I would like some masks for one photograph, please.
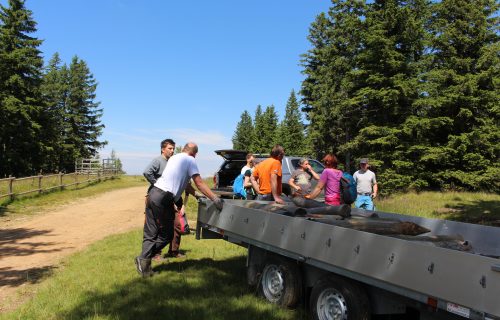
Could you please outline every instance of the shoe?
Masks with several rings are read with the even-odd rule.
[[[158,262],[162,262],[167,261],[167,255],[163,256],[160,254],[155,255],[152,259],[153,261]]]
[[[185,258],[186,256],[186,255],[180,252],[168,252],[167,256],[169,257],[176,258]]]
[[[138,255],[134,260],[136,267],[137,272],[144,278],[153,276],[154,273],[151,266],[151,259],[141,259]]]

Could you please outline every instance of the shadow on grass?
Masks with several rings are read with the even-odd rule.
[[[460,203],[452,205],[447,205],[442,209],[433,212],[433,215],[439,218],[483,225],[487,225],[500,226],[500,201],[490,200],[477,200],[469,203]]]
[[[111,292],[86,292],[84,300],[71,310],[61,312],[56,318],[71,319],[82,319],[97,316],[105,318],[122,319],[181,319],[185,318],[196,319],[283,319],[284,314],[278,315],[281,311],[270,307],[264,307],[256,302],[252,293],[246,285],[245,262],[244,256],[220,261],[209,259],[177,261],[165,263],[154,268],[158,273],[154,277],[146,279],[137,278],[125,284],[114,287]],[[189,269],[196,269],[196,279],[188,279]]]

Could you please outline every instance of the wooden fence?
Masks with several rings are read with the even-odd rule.
[[[105,180],[117,176],[118,174],[116,170],[100,170],[98,171],[83,173],[76,173],[62,174],[42,175],[19,178],[12,177],[0,179],[0,199],[8,197],[12,200],[16,197],[33,193],[38,193],[40,194],[45,191],[50,191],[56,189],[62,190],[65,188],[82,184]]]

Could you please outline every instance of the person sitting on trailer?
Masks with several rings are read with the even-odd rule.
[[[325,187],[325,203],[331,205],[341,205],[340,184],[340,180],[342,176],[342,171],[337,169],[338,162],[337,157],[333,154],[327,154],[322,160],[325,166],[325,168],[322,174],[318,183],[312,193],[305,196],[306,199],[313,199],[317,197],[320,193]]]
[[[257,200],[274,201],[277,203],[284,204],[284,200],[281,198],[282,188],[282,164],[281,162],[285,154],[284,148],[280,145],[277,144],[272,148],[270,157],[260,163],[256,166],[252,175],[251,180],[253,187],[258,193]]]
[[[298,196],[303,197],[307,194],[311,193],[311,179],[319,180],[320,176],[314,171],[306,158],[301,158],[298,163],[299,168],[294,171],[291,176],[288,182],[293,189],[292,195],[293,197]]]

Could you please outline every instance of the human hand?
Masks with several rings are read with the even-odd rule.
[[[223,209],[223,202],[221,198],[217,197],[216,197],[212,200],[215,206],[219,211]]]
[[[377,197],[377,193],[373,192],[375,193],[372,193],[371,197],[373,198]]]

